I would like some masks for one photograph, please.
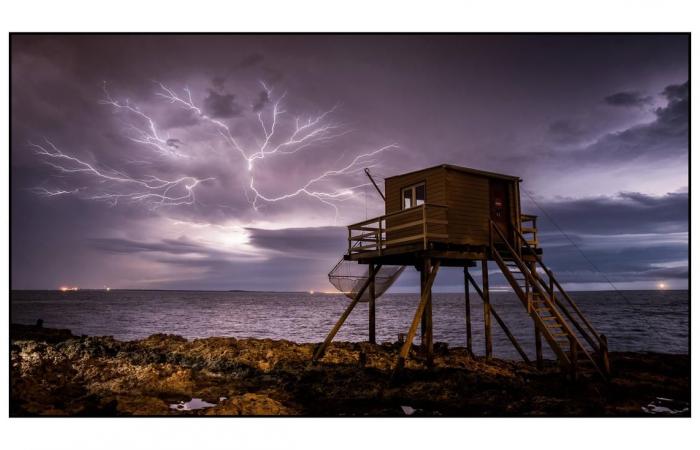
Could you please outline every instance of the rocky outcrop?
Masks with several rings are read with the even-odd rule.
[[[74,336],[67,330],[52,330],[29,326],[11,325],[11,414],[15,416],[40,415],[261,415],[265,416],[286,415],[333,416],[352,415],[388,416],[419,415],[478,416],[606,416],[660,414],[688,415],[689,389],[689,356],[682,355],[611,353],[614,375],[608,384],[594,377],[584,377],[575,383],[566,380],[551,361],[542,372],[520,362],[472,357],[464,349],[442,346],[429,370],[417,358],[410,358],[400,377],[390,382],[389,375],[398,351],[397,344],[338,343],[331,345],[321,364],[309,366],[314,345],[263,339],[212,338],[189,341],[179,336],[158,334],[139,341],[122,342],[109,337]],[[215,406],[198,409],[172,407],[194,398]],[[672,408],[654,404],[660,401],[673,404]]]

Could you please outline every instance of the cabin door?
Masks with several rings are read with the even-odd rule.
[[[509,243],[513,244],[512,227],[510,214],[511,210],[510,205],[509,186],[507,182],[500,180],[490,179],[490,217],[506,237]],[[499,236],[494,236],[494,240],[500,240]]]

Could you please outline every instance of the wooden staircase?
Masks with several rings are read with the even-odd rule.
[[[513,238],[509,240],[499,226],[491,220],[491,257],[496,263],[533,320],[536,330],[539,331],[555,354],[561,366],[575,377],[583,373],[595,373],[606,379],[609,374],[609,364],[606,338],[595,330],[538,255],[536,250],[537,238],[526,239],[517,229],[513,233]],[[527,228],[527,232],[535,234],[537,229]],[[526,216],[522,220],[532,220],[532,216]]]

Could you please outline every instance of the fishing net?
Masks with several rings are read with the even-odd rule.
[[[363,287],[369,276],[369,265],[341,259],[328,274],[329,280],[334,287],[348,297],[354,299],[359,290]],[[382,266],[375,275],[375,297],[378,298],[392,285],[404,270],[405,266]],[[366,289],[360,299],[361,303],[369,300],[369,289]]]

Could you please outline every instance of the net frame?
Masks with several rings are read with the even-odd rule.
[[[339,291],[351,299],[355,298],[357,294],[369,277],[369,265],[360,264],[356,262],[341,259],[328,274],[329,282]],[[401,274],[406,266],[381,266],[375,273],[375,298],[378,298],[386,292]],[[366,302],[369,300],[369,290],[366,289],[359,301]]]

